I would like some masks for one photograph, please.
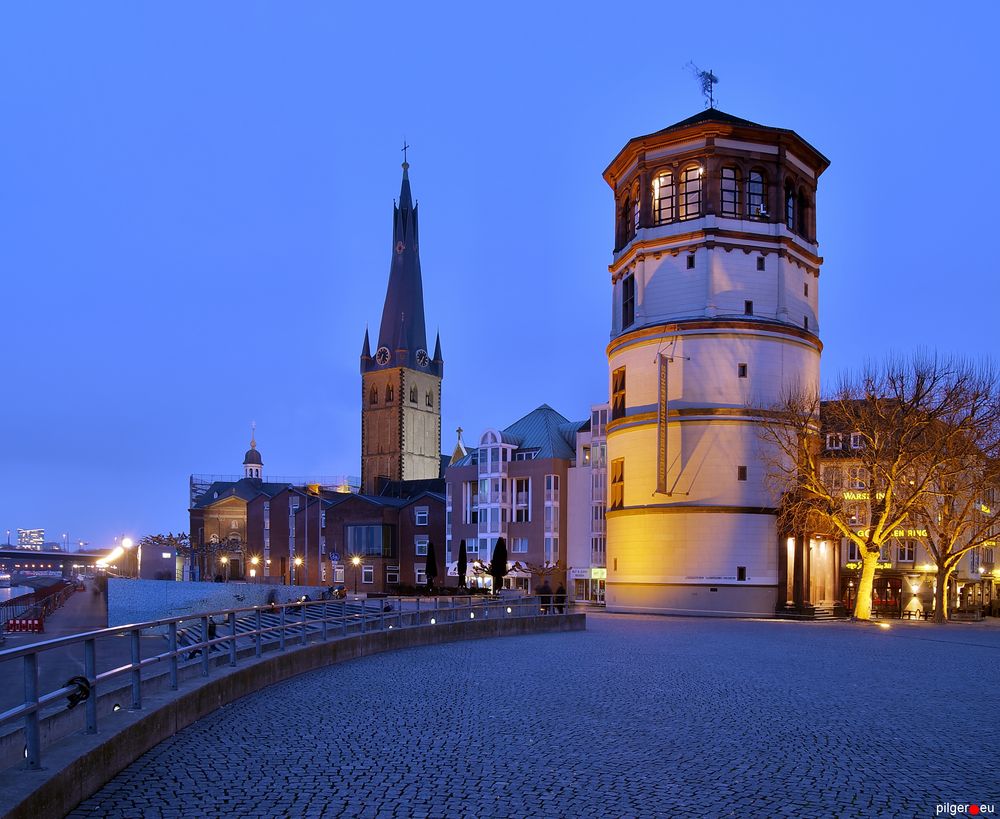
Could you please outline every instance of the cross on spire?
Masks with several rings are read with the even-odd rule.
[[[404,136],[402,151],[404,154],[404,161],[403,165],[405,169],[408,165],[406,152],[410,146],[406,142],[405,138]]]

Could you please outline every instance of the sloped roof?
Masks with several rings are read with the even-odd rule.
[[[215,481],[209,487],[197,500],[192,508],[205,508],[225,499],[236,497],[248,502],[262,493],[271,497],[292,486],[288,483],[265,483],[258,479],[244,478],[236,482],[226,481]]]

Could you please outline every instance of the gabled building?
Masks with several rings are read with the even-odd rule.
[[[504,585],[529,591],[545,576],[554,589],[561,584],[570,591],[569,579],[588,581],[572,587],[581,599],[599,600],[604,589],[591,591],[590,580],[594,576],[594,516],[600,520],[599,533],[603,537],[603,491],[594,489],[592,470],[592,421],[570,421],[545,403],[507,427],[487,429],[479,436],[479,446],[453,462],[446,471],[447,534],[449,570],[455,569],[461,541],[465,541],[469,567],[468,583],[486,580],[475,564],[491,561],[498,537],[504,537],[507,545],[509,572]],[[603,557],[603,541],[599,542],[596,556]]]

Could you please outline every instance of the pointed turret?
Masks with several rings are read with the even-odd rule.
[[[366,326],[362,350],[360,358],[361,360],[361,372],[363,373],[370,364],[372,358],[370,349],[369,334],[367,326]]]
[[[389,278],[374,358],[362,362],[362,371],[391,367],[407,367],[437,373],[427,351],[422,285],[419,253],[418,205],[413,204],[408,169],[410,164],[404,161],[400,193],[398,203],[394,204],[392,252]]]
[[[437,370],[438,374],[443,377],[443,360],[441,350],[440,334],[439,331],[436,335],[435,349],[432,361]]]

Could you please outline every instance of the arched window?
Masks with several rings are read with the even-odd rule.
[[[765,181],[763,175],[760,171],[751,171],[748,177],[747,184],[747,215],[752,219],[763,219],[767,217],[766,198],[766,190]]]
[[[621,229],[622,233],[620,245],[623,246],[634,238],[634,223],[632,198],[629,193],[623,200],[621,214]]]
[[[739,198],[739,182],[737,169],[732,167],[726,167],[722,169],[721,184],[721,215],[734,217],[740,215]]]
[[[796,199],[794,191],[791,186],[787,186],[785,192],[785,215],[786,225],[789,230],[796,230]]]
[[[692,166],[683,170],[681,176],[680,209],[680,219],[689,219],[698,217],[701,213],[701,193],[703,169],[699,166]]]
[[[376,388],[373,384],[370,391],[370,405],[378,405],[378,393]]]
[[[427,407],[433,407],[433,397],[431,391],[427,391],[425,394],[425,403]]]
[[[807,238],[808,231],[807,226],[809,223],[807,218],[808,198],[804,190],[800,189],[798,193],[797,220],[797,227],[798,231],[803,237]]]
[[[632,236],[634,237],[640,226],[640,199],[639,184],[637,180],[633,185],[632,194],[633,219],[632,226]]]
[[[385,403],[388,404],[392,403],[394,399],[394,392],[392,384],[386,386]]]
[[[410,403],[417,403],[418,399],[418,391],[416,385],[412,385],[410,391]]]
[[[673,175],[672,171],[662,171],[653,178],[652,189],[653,223],[657,225],[668,223],[674,219],[674,201],[675,195]]]

